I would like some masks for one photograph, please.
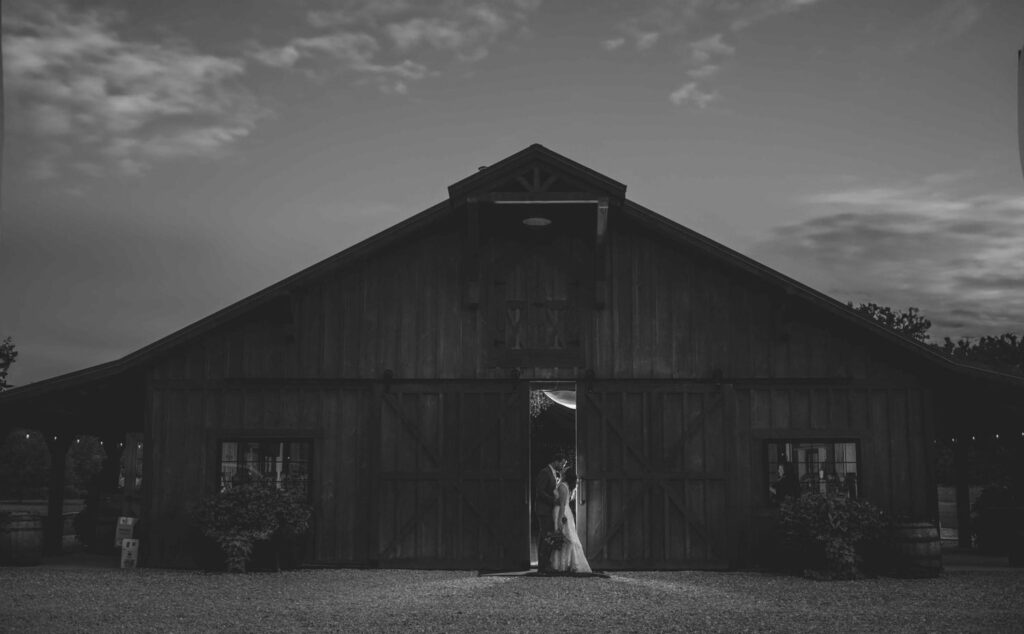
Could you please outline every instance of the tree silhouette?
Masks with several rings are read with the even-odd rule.
[[[18,354],[12,339],[9,335],[0,344],[0,392],[11,387],[6,381],[7,375],[10,367],[14,362]]]
[[[893,331],[912,338],[921,342],[927,342],[929,338],[928,331],[932,325],[931,321],[922,316],[917,308],[909,307],[905,311],[870,302],[854,306],[852,302],[847,302],[848,306]]]

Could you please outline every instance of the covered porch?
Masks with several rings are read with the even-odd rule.
[[[86,436],[94,436],[101,444],[104,456],[102,467],[89,484],[86,505],[90,509],[97,552],[114,552],[113,532],[118,516],[141,517],[144,511],[143,488],[143,450],[147,443],[143,433],[145,394],[144,378],[140,372],[117,372],[106,366],[92,368],[27,385],[0,394],[0,433],[5,437],[14,430],[25,430],[27,434],[38,434],[45,442],[49,456],[46,509],[43,525],[43,551],[46,556],[61,555],[64,532],[64,492],[68,477],[66,463],[70,448]]]

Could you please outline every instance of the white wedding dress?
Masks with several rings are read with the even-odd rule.
[[[592,571],[584,553],[582,545],[578,535],[574,516],[569,504],[576,491],[570,493],[566,484],[560,482],[556,489],[560,504],[553,509],[553,514],[556,527],[560,527],[565,539],[562,548],[551,553],[552,570],[559,572],[584,573],[591,573]]]

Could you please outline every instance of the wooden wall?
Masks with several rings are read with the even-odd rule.
[[[148,513],[150,520],[147,562],[154,565],[191,567],[194,563],[189,525],[190,508],[201,495],[218,490],[217,458],[218,440],[246,438],[306,439],[313,440],[313,497],[316,502],[313,547],[316,559],[339,562],[363,562],[367,557],[367,526],[363,518],[368,499],[368,467],[366,427],[371,400],[366,386],[314,386],[298,384],[186,386],[181,382],[153,380],[152,387],[146,428],[147,468]]]
[[[529,439],[524,385],[489,382],[480,384],[397,384],[380,395],[379,443],[377,449],[375,508],[369,512],[379,518],[372,557],[379,565],[444,568],[519,569],[529,566]]]
[[[623,218],[613,217],[609,234],[606,306],[596,308],[594,279],[584,276],[577,290],[581,362],[575,367],[528,364],[502,368],[489,349],[496,314],[487,304],[471,308],[464,303],[462,225],[453,221],[314,278],[170,354],[151,370],[147,430],[155,488],[150,503],[155,526],[183,513],[185,503],[215,484],[216,439],[230,433],[294,436],[297,431],[316,439],[317,562],[358,563],[373,559],[411,562],[473,559],[450,540],[447,515],[401,516],[418,505],[399,501],[426,496],[444,506],[484,504],[474,496],[440,499],[443,481],[421,469],[415,494],[381,462],[371,476],[359,470],[370,454],[383,461],[390,442],[394,451],[422,451],[410,445],[444,429],[465,430],[465,419],[415,418],[420,438],[394,431],[382,420],[386,370],[394,381],[437,382],[434,391],[456,401],[480,389],[481,380],[509,380],[514,368],[522,379],[593,379],[592,404],[632,394],[618,413],[624,433],[683,433],[690,419],[681,405],[648,419],[654,393],[670,384],[677,394],[730,385],[729,419],[705,430],[719,438],[731,478],[720,486],[709,480],[677,483],[667,471],[661,509],[646,517],[662,533],[619,543],[605,538],[606,561],[742,562],[767,488],[763,444],[771,438],[850,438],[861,443],[863,487],[867,497],[896,512],[923,518],[931,513],[931,379],[917,361],[778,288]],[[624,462],[607,482],[606,518],[622,517],[622,535],[633,534],[621,495],[644,469]],[[682,518],[687,507],[678,501],[703,496],[716,510],[693,523]],[[405,525],[429,517],[439,531],[406,544]],[[382,505],[368,521],[358,491],[380,486]],[[727,545],[698,545],[699,530],[718,535],[722,524],[731,528]],[[160,561],[180,560],[171,537],[158,545]],[[683,551],[675,551],[671,537],[677,530],[690,535]],[[498,256],[485,243],[483,281]],[[492,432],[525,439],[504,429],[514,418],[502,418]],[[615,381],[631,382],[626,392],[608,391]],[[679,469],[689,469],[698,457],[684,454]],[[438,446],[434,458],[456,460]],[[593,256],[575,246],[568,249],[584,259]]]
[[[578,397],[580,471],[585,475],[577,508],[578,526],[586,541],[588,558],[597,569],[628,568],[723,568],[729,563],[728,533],[733,519],[727,512],[727,480],[731,463],[729,453],[735,436],[732,391],[705,384],[653,383],[646,381],[601,381],[582,384]]]
[[[520,367],[523,378],[577,378],[585,368],[601,378],[706,379],[711,377],[776,379],[807,378],[915,380],[912,365],[867,336],[791,295],[635,225],[620,221],[610,239],[608,306],[594,309],[592,280],[580,296],[583,355],[578,368]],[[434,232],[393,246],[338,270],[331,271],[181,349],[154,368],[154,378],[194,379],[253,378],[379,378],[386,369],[397,378],[507,378],[507,368],[493,367],[487,354],[489,307],[468,308],[463,304],[460,227],[443,225]]]

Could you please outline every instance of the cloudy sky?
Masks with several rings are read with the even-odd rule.
[[[629,198],[839,299],[918,307],[934,322],[933,337],[1024,332],[1024,188],[1017,148],[1016,57],[1024,39],[1024,2],[1013,0],[230,0],[178,0],[171,2],[5,0],[2,13],[6,131],[0,233],[0,336],[13,335],[21,354],[8,379],[18,385],[119,358],[445,199],[448,185],[536,141],[626,184]]]

